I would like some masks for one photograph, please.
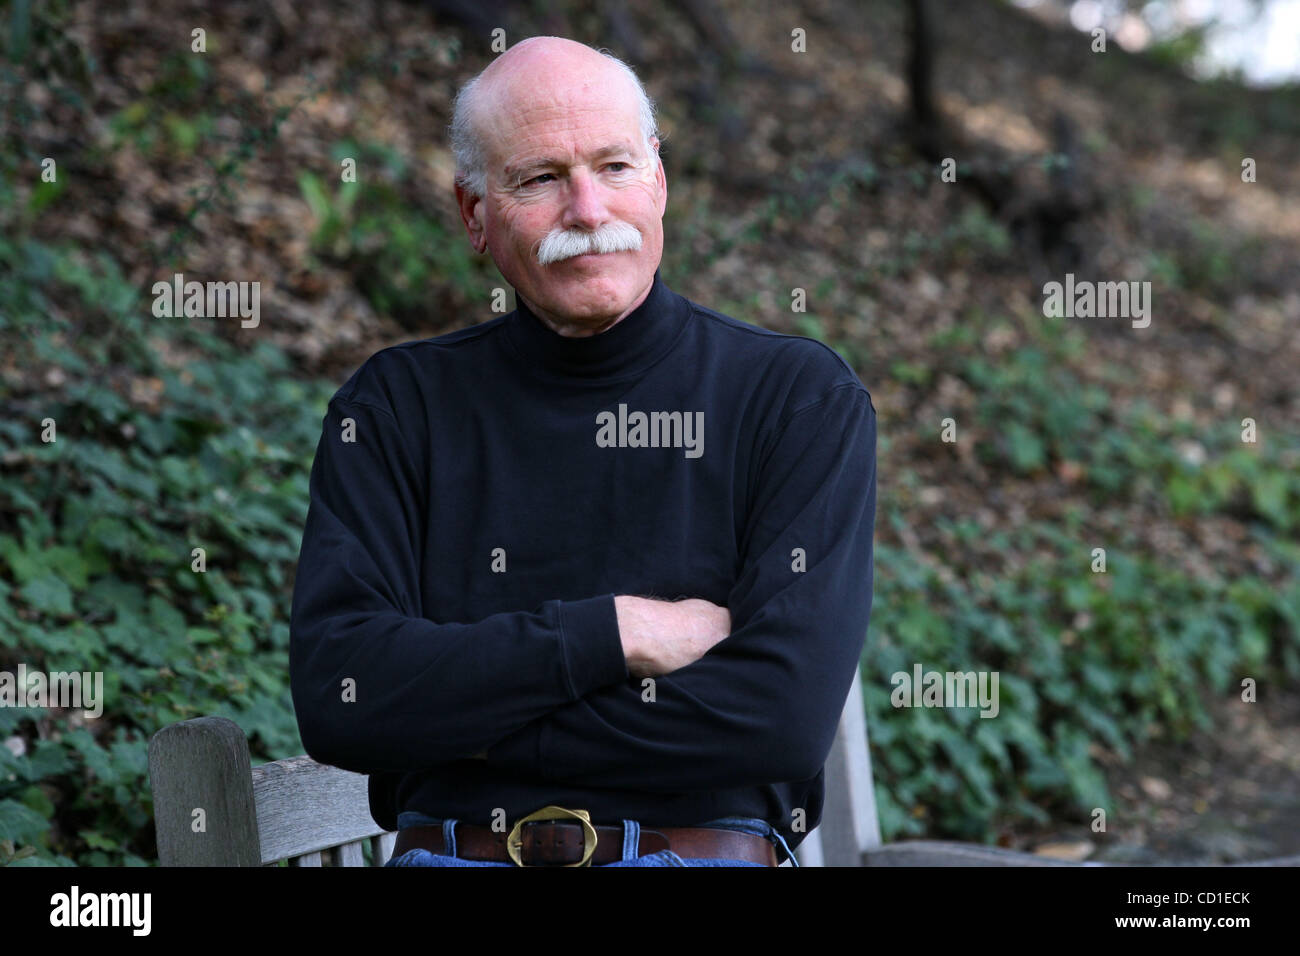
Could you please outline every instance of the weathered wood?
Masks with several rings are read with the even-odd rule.
[[[825,795],[821,821],[818,828],[824,866],[862,866],[862,852],[879,846],[881,842],[875,799],[863,702],[860,673],[855,671],[826,767],[824,782]]]
[[[820,867],[825,865],[820,826],[809,833],[807,835],[795,850],[795,856],[800,866]]]
[[[1227,864],[1231,866],[1254,867],[1300,867],[1300,855],[1291,855],[1293,856],[1280,857],[1257,861],[1249,861]]]
[[[176,723],[156,733],[149,743],[149,765],[160,863],[165,866],[251,866],[271,864],[287,858],[293,866],[322,866],[321,851],[331,851],[333,865],[364,866],[363,841],[386,834],[370,817],[366,777],[319,764],[304,755],[251,768],[246,736],[235,722],[219,717],[203,717]],[[389,835],[388,855],[396,835]]]
[[[355,841],[335,847],[330,850],[331,864],[335,866],[348,867],[361,867],[365,866],[363,842]]]
[[[252,769],[252,784],[255,795],[257,820],[259,825],[261,860],[268,861],[300,856],[379,835],[384,832],[370,816],[366,776],[320,764],[305,755],[258,766]]]
[[[155,733],[149,742],[148,759],[159,859],[162,866],[256,866],[263,861],[259,853],[258,832],[247,739],[236,723],[221,717],[200,717],[171,725]]]
[[[976,867],[1073,866],[1102,865],[1075,862],[983,845],[952,842],[915,840],[891,843],[869,850],[865,855],[865,866],[911,866]]]
[[[1186,866],[1199,867],[1205,864],[1197,862],[1181,863],[1131,864],[1096,861],[1069,861],[991,846],[953,842],[916,840],[887,844],[867,852],[865,864],[869,866],[1020,867],[1107,867]],[[1218,865],[1225,866],[1300,866],[1300,855],[1267,860]]]
[[[396,840],[396,833],[386,832],[376,837],[372,837],[370,841],[372,850],[372,866],[382,867],[391,859]]]

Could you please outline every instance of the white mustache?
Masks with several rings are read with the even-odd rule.
[[[546,265],[584,254],[599,254],[626,251],[636,251],[641,248],[642,238],[639,230],[626,222],[614,222],[602,226],[594,231],[555,229],[541,241],[537,254],[539,264]]]

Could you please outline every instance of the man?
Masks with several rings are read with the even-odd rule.
[[[517,311],[447,335],[384,349],[370,358],[330,401],[315,462],[291,620],[291,684],[304,746],[316,760],[370,775],[370,811],[385,829],[400,829],[393,865],[776,865],[821,818],[823,767],[866,635],[871,604],[876,424],[870,395],[846,363],[822,343],[759,329],[697,305],[669,291],[658,275],[667,189],[650,102],[630,69],[616,59],[565,39],[539,36],[512,47],[461,91],[453,127],[460,212],[475,250],[488,252],[517,293]]]

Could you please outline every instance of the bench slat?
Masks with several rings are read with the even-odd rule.
[[[830,753],[825,765],[824,782],[825,792],[822,816],[818,828],[819,844],[809,848],[810,865],[858,867],[863,865],[862,852],[881,845],[868,744],[860,672],[855,670]]]
[[[296,857],[376,836],[384,832],[370,816],[366,776],[320,764],[306,756],[300,756],[251,768],[260,838],[260,853],[263,861]]]
[[[162,866],[256,866],[266,861],[259,853],[258,827],[246,735],[238,725],[223,717],[199,717],[170,725],[155,733],[149,742],[148,758],[159,859]]]
[[[362,841],[354,841],[331,849],[332,865],[346,867],[361,867],[365,866],[363,846]]]
[[[387,832],[370,839],[372,850],[373,866],[382,867],[391,859],[396,840],[396,833]]]
[[[1131,864],[1094,861],[1069,861],[991,846],[953,842],[916,840],[890,843],[866,853],[866,866],[1022,867],[1121,867],[1144,868],[1152,864]],[[1218,865],[1223,866],[1300,866],[1300,855],[1259,861]],[[1198,863],[1177,864],[1161,863],[1157,866],[1203,866]]]
[[[1102,865],[1076,862],[984,845],[940,841],[911,840],[892,843],[867,851],[866,866],[1020,867],[1091,866]]]

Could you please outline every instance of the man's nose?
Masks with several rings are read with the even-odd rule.
[[[570,170],[566,206],[563,221],[564,228],[578,228],[593,231],[610,219],[602,195],[602,188],[587,168],[581,167]]]

